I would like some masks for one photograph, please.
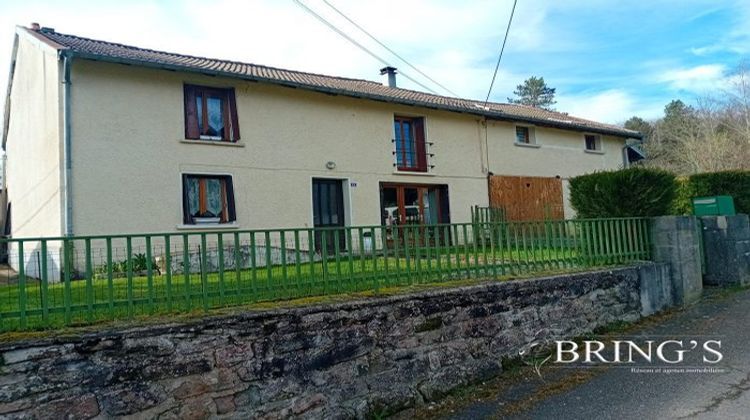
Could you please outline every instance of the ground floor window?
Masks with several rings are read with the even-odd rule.
[[[421,224],[428,225],[442,223],[450,223],[450,217],[447,185],[429,185],[381,183],[381,212],[382,224],[387,226],[396,225]]]
[[[185,224],[197,224],[228,223],[236,220],[232,179],[229,175],[203,175],[183,174],[183,220]]]

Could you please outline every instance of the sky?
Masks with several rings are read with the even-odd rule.
[[[750,1],[692,0],[519,0],[490,101],[505,102],[517,85],[530,76],[542,76],[550,87],[556,88],[557,110],[581,117],[618,124],[635,115],[649,119],[661,116],[665,103],[677,98],[689,103],[712,90],[724,88],[734,68],[750,54]],[[317,73],[381,81],[379,70],[384,65],[317,20],[292,0],[262,0],[170,1],[0,0],[0,86],[6,87],[15,26],[36,22],[60,32],[172,52],[233,60]],[[485,100],[513,2],[509,0],[326,0],[427,75],[461,97]],[[399,87],[425,90],[403,76],[409,76],[441,94],[452,95],[425,78],[363,34],[321,0],[299,0],[402,73],[398,79]]]

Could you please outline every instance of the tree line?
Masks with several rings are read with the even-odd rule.
[[[644,134],[643,148],[647,155],[647,159],[641,163],[646,166],[662,168],[682,175],[737,169],[745,170],[750,169],[750,68],[747,63],[741,63],[729,77],[727,86],[698,98],[695,105],[689,105],[680,100],[674,100],[665,106],[663,117],[651,121],[635,116],[623,123],[625,128],[636,130]]]

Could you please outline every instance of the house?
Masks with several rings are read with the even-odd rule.
[[[161,52],[65,34],[35,25],[17,28],[6,101],[2,145],[7,155],[6,184],[11,236],[28,237],[125,233],[388,224],[419,220],[425,224],[470,221],[471,205],[489,205],[488,175],[527,176],[561,179],[597,170],[614,169],[628,164],[627,139],[641,138],[638,132],[537,108],[440,96],[396,87],[396,69],[382,69],[390,83],[334,77],[224,60]]]

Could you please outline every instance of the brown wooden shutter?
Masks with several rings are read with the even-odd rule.
[[[423,171],[427,171],[427,166],[426,143],[425,139],[424,118],[415,118],[414,120],[415,140],[416,144],[417,162],[417,166],[418,170]]]
[[[234,193],[232,179],[230,175],[225,178],[225,186],[227,202],[228,218],[228,222],[232,222],[236,221],[236,216],[235,197]]]
[[[194,86],[186,85],[184,87],[185,113],[185,135],[187,139],[199,139],[200,135],[198,125],[197,111]]]
[[[231,121],[232,135],[231,140],[237,142],[240,138],[240,134],[238,120],[238,116],[234,89],[228,89],[227,96],[230,112]]]
[[[182,176],[183,210],[183,224],[193,224],[194,222],[192,215],[190,214],[189,207],[188,181],[188,175],[183,174]]]

